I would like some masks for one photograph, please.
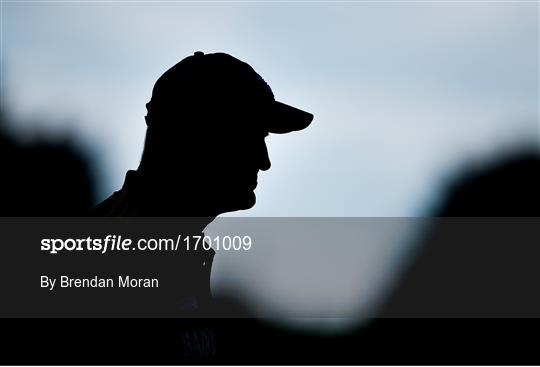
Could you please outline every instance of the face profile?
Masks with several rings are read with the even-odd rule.
[[[268,133],[262,129],[254,129],[239,133],[216,136],[216,143],[206,149],[214,150],[213,154],[206,155],[207,160],[203,167],[209,176],[211,185],[207,189],[207,197],[223,212],[248,209],[254,206],[256,201],[255,190],[258,184],[259,175],[260,171],[266,171],[271,167],[271,163],[265,139]]]

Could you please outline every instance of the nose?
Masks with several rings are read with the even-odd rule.
[[[260,155],[260,164],[259,169],[263,171],[267,171],[271,166],[271,164],[266,143],[263,141],[261,150]]]

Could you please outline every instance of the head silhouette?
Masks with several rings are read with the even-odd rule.
[[[163,74],[157,81],[154,87],[151,100],[147,105],[146,121],[148,126],[144,150],[138,171],[169,204],[183,206],[190,215],[215,215],[230,211],[251,208],[255,203],[255,190],[258,172],[268,170],[271,165],[264,138],[270,133],[284,133],[302,129],[310,125],[313,115],[276,101],[270,87],[248,64],[224,53],[206,54],[197,51],[193,56],[184,59]]]

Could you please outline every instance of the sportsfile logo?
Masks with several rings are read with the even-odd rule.
[[[45,238],[41,240],[41,251],[54,255],[64,251],[70,252],[77,251],[86,251],[104,254],[108,252],[151,251],[196,251],[199,249],[207,251],[211,249],[229,251],[249,251],[252,247],[252,239],[249,235],[239,236],[217,236],[213,237],[200,235],[196,236],[187,236],[179,235],[175,238],[140,238],[135,240],[121,235],[108,235],[102,238],[101,237],[71,238],[64,239],[56,238]]]

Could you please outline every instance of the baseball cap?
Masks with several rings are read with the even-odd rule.
[[[271,133],[281,134],[301,130],[307,127],[313,119],[313,114],[275,100],[272,90],[260,75],[248,64],[226,53],[217,53],[205,54],[198,50],[191,56],[187,57],[165,72],[156,82],[153,89],[151,101],[147,105],[147,125],[152,125],[159,115],[176,108],[197,108],[205,110],[233,105],[238,106],[243,105],[258,109],[264,112],[266,118],[257,120],[265,130]]]

